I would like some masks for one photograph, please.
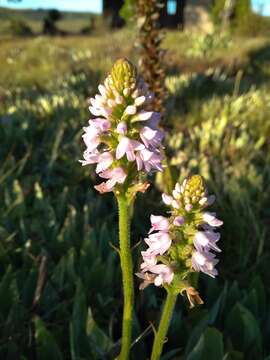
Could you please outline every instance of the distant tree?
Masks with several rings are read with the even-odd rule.
[[[44,17],[43,28],[43,34],[51,35],[55,35],[59,33],[59,31],[56,26],[56,22],[60,20],[62,17],[62,15],[60,11],[56,9],[52,9],[50,10],[49,10],[45,18]]]
[[[62,17],[62,15],[60,11],[56,9],[52,9],[48,11],[48,18],[54,22],[59,21]]]

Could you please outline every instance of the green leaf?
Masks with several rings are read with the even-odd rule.
[[[264,313],[266,309],[266,302],[265,291],[264,286],[260,277],[258,276],[256,276],[252,281],[250,285],[250,288],[252,288],[255,290],[257,297],[258,301],[258,305],[261,314],[265,314]]]
[[[225,285],[224,290],[216,301],[216,302],[212,307],[210,311],[206,313],[206,314],[200,321],[193,330],[189,338],[185,353],[187,355],[191,350],[197,342],[202,333],[206,328],[208,325],[212,325],[215,321],[217,317],[220,310],[221,304],[222,306],[224,296],[226,296],[227,290],[227,285],[226,287]]]
[[[185,353],[186,357],[194,347],[202,333],[205,330],[209,323],[209,313],[206,313],[205,315],[196,326],[193,330],[189,338],[188,343],[186,347]]]
[[[223,358],[223,360],[244,360],[244,354],[240,352],[236,351],[231,351],[227,353],[226,353]]]
[[[84,290],[82,283],[80,279],[78,279],[76,291],[73,308],[72,316],[70,324],[70,336],[71,356],[72,360],[76,360],[80,358],[81,350],[81,346],[83,342],[86,335],[86,314],[87,316],[86,302]]]
[[[106,335],[104,331],[99,328],[94,319],[92,313],[91,309],[89,307],[87,317],[86,331],[92,343],[103,352],[108,352],[111,347],[113,343],[112,342],[110,338]]]
[[[181,348],[176,348],[178,349],[174,349],[170,351],[161,357],[161,360],[169,360],[176,359],[175,356],[179,354],[180,354]]]
[[[255,318],[251,312],[238,302],[228,315],[225,324],[225,328],[227,333],[230,337],[232,343],[236,349],[244,352],[251,351],[254,353],[254,356],[258,356],[261,352],[262,343],[261,339],[261,335],[259,326]]]
[[[221,360],[223,357],[223,342],[222,335],[217,329],[209,327],[201,336],[198,342],[194,348],[189,354],[186,359],[189,360]]]
[[[37,348],[37,354],[38,360],[59,360],[63,359],[60,350],[54,337],[52,333],[47,329],[46,328],[44,323],[39,317],[35,317],[34,321],[35,325],[35,337]]]

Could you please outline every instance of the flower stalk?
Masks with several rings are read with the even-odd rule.
[[[132,318],[134,303],[133,269],[132,259],[130,245],[130,222],[131,218],[130,213],[130,206],[127,198],[125,192],[120,194],[116,195],[118,205],[119,215],[119,231],[120,253],[120,259],[121,265],[123,286],[124,298],[124,303],[122,323],[122,337],[121,352],[119,356],[119,360],[125,360],[129,358],[130,346],[131,346],[132,324]]]
[[[158,331],[156,332],[153,347],[152,349],[151,360],[159,360],[162,352],[163,346],[166,341],[166,337],[170,323],[170,322],[175,305],[177,297],[178,294],[173,292],[174,291],[169,291],[168,290],[167,295],[163,309],[162,314],[159,325]]]

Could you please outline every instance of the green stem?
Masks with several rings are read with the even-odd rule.
[[[132,327],[132,321],[134,298],[133,275],[133,266],[130,245],[130,214],[131,210],[126,197],[124,193],[119,195],[117,195],[117,199],[119,212],[119,229],[120,251],[120,259],[122,272],[122,276],[124,297],[124,304],[122,326],[122,334],[121,351],[118,360],[128,360],[131,345]]]
[[[151,360],[159,360],[162,352],[163,347],[169,326],[171,318],[177,297],[177,295],[172,292],[168,292],[166,300],[163,309],[161,319],[159,325],[158,331],[155,335],[154,344],[152,349]]]

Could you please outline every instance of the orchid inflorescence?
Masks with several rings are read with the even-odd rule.
[[[158,126],[161,114],[153,110],[153,95],[143,80],[137,74],[136,68],[127,59],[119,59],[113,66],[103,85],[99,85],[99,94],[90,99],[90,111],[94,117],[84,129],[83,139],[86,146],[83,156],[82,165],[96,164],[96,173],[105,181],[95,187],[100,193],[113,192],[117,201],[119,213],[119,254],[122,273],[124,302],[123,307],[121,350],[118,359],[128,360],[132,344],[132,323],[134,308],[133,266],[130,238],[130,226],[134,200],[138,191],[144,192],[149,185],[144,179],[148,173],[163,170],[161,150],[163,135]],[[185,180],[181,185],[177,183],[171,195],[162,194],[163,202],[170,207],[169,217],[151,215],[152,226],[145,241],[148,246],[147,250],[141,252],[143,260],[140,266],[141,271],[135,275],[143,279],[140,290],[153,283],[157,286],[163,286],[168,292],[158,330],[155,335],[151,359],[156,360],[160,358],[170,320],[178,294],[185,292],[192,306],[203,303],[196,289],[191,286],[189,274],[202,271],[213,278],[217,275],[216,265],[218,261],[213,251],[220,252],[217,243],[221,235],[215,229],[223,224],[213,212],[205,211],[205,208],[213,203],[215,199],[214,195],[209,196],[202,176],[196,175]]]
[[[174,289],[176,291],[181,292],[184,290],[191,293],[195,290],[187,283],[188,275],[192,272],[202,272],[212,277],[216,276],[218,272],[215,266],[218,262],[215,255],[212,251],[221,252],[216,243],[220,239],[220,235],[214,228],[221,226],[223,222],[217,218],[215,213],[205,211],[205,208],[213,203],[215,199],[214,195],[208,196],[203,179],[198,175],[194,175],[184,181],[181,186],[178,182],[171,195],[163,194],[162,197],[164,203],[171,208],[169,217],[151,215],[150,219],[152,226],[145,241],[148,246],[147,250],[141,252],[143,260],[141,267],[141,272],[137,275],[145,281],[140,285],[141,289],[152,283],[156,285]]]
[[[126,190],[140,174],[147,173],[154,171],[162,171],[162,156],[160,152],[163,135],[161,131],[157,128],[160,116],[158,112],[145,110],[150,108],[153,98],[153,94],[149,92],[148,88],[142,79],[138,77],[135,66],[125,59],[120,59],[113,66],[111,72],[105,80],[103,85],[99,85],[99,93],[95,97],[90,99],[90,105],[89,110],[96,117],[89,120],[89,125],[84,128],[83,139],[87,147],[83,155],[82,165],[97,164],[96,169],[96,173],[102,178],[108,180],[95,187],[101,193],[113,191],[122,183]]]

